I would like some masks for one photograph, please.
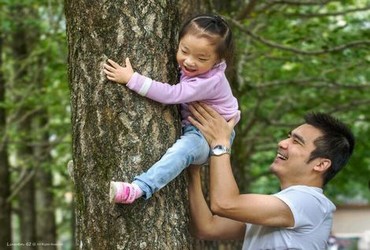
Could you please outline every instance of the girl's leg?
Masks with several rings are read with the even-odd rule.
[[[175,143],[172,147],[168,149],[164,156],[149,169],[147,171],[136,177],[133,183],[138,185],[143,191],[146,199],[150,198],[152,194],[165,186],[182,172],[185,168],[191,164],[202,164],[207,161],[209,154],[209,148],[208,144],[199,130],[192,126],[188,126],[184,128],[184,133]]]

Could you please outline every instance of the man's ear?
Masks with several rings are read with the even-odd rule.
[[[330,169],[331,164],[331,160],[326,158],[320,158],[317,164],[315,165],[314,170],[321,172],[325,172],[329,167]]]

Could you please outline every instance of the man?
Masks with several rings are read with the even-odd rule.
[[[323,187],[348,161],[353,151],[354,145],[354,138],[352,133],[345,125],[329,115],[320,113],[306,115],[305,123],[292,130],[287,138],[281,141],[278,145],[277,154],[270,168],[280,181],[281,191],[273,195],[251,194],[240,194],[231,168],[229,151],[230,145],[230,138],[234,125],[234,120],[227,122],[207,105],[195,103],[189,107],[193,115],[189,119],[205,136],[213,152],[210,158],[210,210],[202,194],[199,167],[193,165],[189,170],[189,194],[192,232],[199,238],[211,240],[222,239],[244,239],[243,249],[318,249],[322,250],[326,248],[332,225],[332,215],[335,210],[334,204],[323,195]]]

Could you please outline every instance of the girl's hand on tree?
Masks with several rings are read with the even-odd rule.
[[[125,61],[126,63],[126,67],[122,66],[110,59],[106,61],[109,62],[104,64],[104,72],[109,80],[114,81],[121,84],[127,84],[134,73],[132,66],[128,57]]]

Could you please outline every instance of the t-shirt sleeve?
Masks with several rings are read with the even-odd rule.
[[[289,206],[293,215],[295,223],[292,229],[300,227],[301,228],[307,228],[307,230],[312,230],[312,228],[321,223],[322,218],[324,218],[324,214],[329,211],[325,211],[325,206],[320,206],[320,200],[312,194],[303,191],[291,189],[274,195],[277,197]]]

